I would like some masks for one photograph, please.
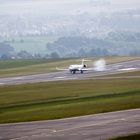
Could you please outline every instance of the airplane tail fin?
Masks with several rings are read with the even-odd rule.
[[[82,65],[84,65],[84,62],[87,61],[92,61],[90,60],[82,59]]]

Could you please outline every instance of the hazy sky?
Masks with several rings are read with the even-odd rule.
[[[140,8],[140,0],[4,0],[0,0],[0,14],[19,14],[28,13],[32,14],[39,13],[47,14],[54,13],[61,13],[70,12],[78,10],[90,10],[88,9],[95,11],[95,12],[101,10],[113,10],[117,9],[118,10],[136,8]],[[109,5],[103,5],[103,2],[107,1],[111,4],[106,3]],[[92,1],[92,8],[90,3]]]

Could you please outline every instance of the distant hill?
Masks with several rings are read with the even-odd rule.
[[[140,55],[140,33],[122,32],[111,32],[104,38],[97,38],[79,37],[80,36],[74,37],[62,37],[52,43],[48,43],[47,46],[47,50],[49,50],[49,52],[57,52],[60,56],[64,57],[71,56],[98,56],[117,55],[123,56],[132,55]]]

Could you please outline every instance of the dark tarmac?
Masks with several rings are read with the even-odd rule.
[[[10,124],[0,125],[0,140],[107,140],[115,137],[128,135],[136,133],[140,133],[140,109],[136,109],[132,110],[128,110],[115,112],[107,113],[77,117],[64,119],[47,121],[41,121],[35,122]]]

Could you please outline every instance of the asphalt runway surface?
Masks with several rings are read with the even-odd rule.
[[[140,109],[135,109],[133,110],[128,110],[115,112],[99,114],[94,115],[90,115],[79,117],[70,118],[57,120],[45,121],[40,121],[36,122],[8,124],[4,125],[0,125],[0,140],[108,140],[108,139],[120,136],[126,136],[131,134],[140,133]]]
[[[24,76],[12,77],[4,78],[0,78],[0,85],[12,85],[19,84],[32,83],[45,82],[54,81],[71,80],[80,80],[93,78],[94,79],[100,79],[102,78],[97,76],[99,76],[108,75],[118,73],[128,72],[129,71],[140,70],[140,60],[133,60],[135,61],[131,61],[119,63],[108,65],[107,65],[105,70],[103,71],[85,71],[84,74],[81,74],[77,72],[76,74],[72,74],[68,71],[61,71],[53,73],[43,74],[32,75]],[[125,77],[128,78],[136,78],[134,77]],[[138,78],[140,78],[140,74],[139,76],[135,76]]]

